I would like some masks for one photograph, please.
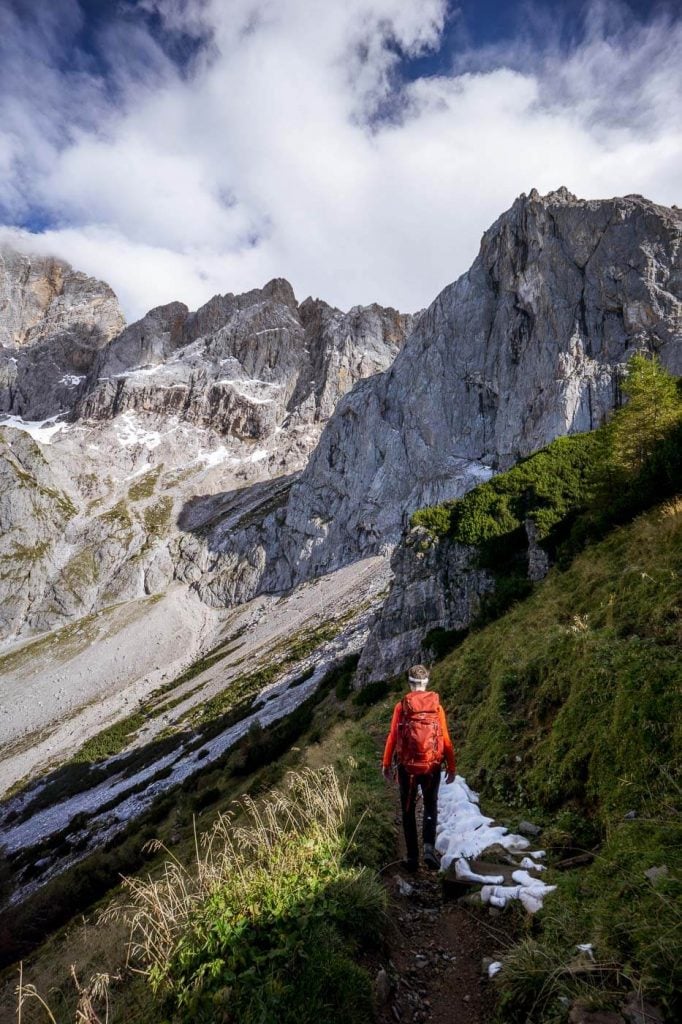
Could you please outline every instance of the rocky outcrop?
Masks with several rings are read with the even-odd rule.
[[[415,527],[407,533],[403,541],[396,549],[391,560],[394,577],[390,590],[371,632],[358,665],[357,679],[360,684],[391,677],[419,662],[430,663],[433,655],[425,638],[434,630],[466,630],[479,611],[483,597],[494,589],[494,580],[490,573],[476,566],[476,549],[447,540],[436,541],[424,527]]]
[[[386,600],[378,612],[357,669],[356,680],[359,685],[392,677],[416,663],[431,663],[440,651],[439,637],[448,647],[467,631],[479,616],[484,601],[495,593],[497,582],[495,573],[480,566],[480,552],[476,546],[461,544],[448,537],[437,537],[424,527],[416,526],[406,531],[391,557],[393,576]],[[526,548],[520,555],[520,561],[525,563],[527,580],[537,582],[547,575],[550,565],[549,555],[540,542],[536,524],[529,518],[525,523]]]
[[[0,412],[9,412],[31,419],[43,419],[71,408],[82,391],[98,351],[123,329],[125,321],[115,295],[109,286],[74,270],[65,262],[48,257],[29,256],[3,245],[0,249]]]
[[[308,299],[299,306],[289,283],[277,278],[261,289],[238,295],[216,296],[193,314],[180,302],[151,310],[143,319],[127,328],[102,351],[91,375],[88,391],[76,410],[81,418],[102,419],[130,410],[165,417],[169,415],[243,439],[263,440],[281,429],[321,424],[330,416],[340,396],[359,380],[389,367],[413,325],[414,317],[377,306],[357,307],[345,314],[318,300]],[[320,431],[310,433],[311,449]]]

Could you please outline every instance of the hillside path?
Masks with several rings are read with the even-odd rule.
[[[397,786],[394,790],[396,838],[396,863],[388,866],[383,877],[388,892],[390,923],[385,954],[373,964],[377,973],[384,969],[388,978],[380,977],[376,986],[379,1006],[377,1020],[383,1024],[483,1024],[490,1019],[494,993],[483,967],[484,958],[496,959],[496,952],[507,945],[508,941],[494,917],[487,921],[483,909],[475,909],[461,902],[445,900],[440,876],[422,867],[412,876],[400,867],[399,861],[405,854]]]

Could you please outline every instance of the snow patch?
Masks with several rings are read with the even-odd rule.
[[[455,876],[462,881],[482,882],[481,900],[497,908],[504,908],[511,900],[518,899],[529,912],[533,913],[541,908],[544,896],[556,888],[531,876],[528,870],[542,870],[545,865],[537,865],[532,858],[543,855],[543,851],[528,855],[529,841],[522,836],[510,834],[505,827],[493,825],[493,819],[482,814],[479,805],[479,797],[459,775],[452,784],[441,785],[439,792],[436,848],[441,854],[441,870],[446,872],[454,865]],[[526,853],[518,868],[512,874],[513,885],[504,885],[502,875],[483,876],[471,870],[468,860],[483,855],[485,850],[495,845],[503,847],[511,854]]]
[[[502,962],[498,961],[489,964],[487,969],[488,977],[492,978],[497,975],[502,968]]]
[[[69,387],[77,387],[82,381],[86,379],[86,375],[64,374],[58,382]]]
[[[208,452],[200,452],[197,456],[195,461],[202,462],[208,467],[216,466],[228,459],[233,458],[225,446],[222,445],[217,448]]]
[[[200,452],[196,457],[195,461],[204,463],[207,467],[212,467],[227,462],[232,466],[248,463],[257,463],[268,457],[269,453],[264,449],[257,449],[251,454],[242,458],[230,453],[226,447],[222,445],[217,448],[207,452]]]
[[[157,365],[144,365],[139,367],[135,367],[126,371],[114,374],[111,376],[115,379],[127,378],[131,376],[146,376],[154,374],[163,369],[164,369],[164,364],[159,364]]]
[[[151,449],[157,448],[161,441],[161,435],[159,431],[148,431],[141,426],[134,412],[127,412],[121,415],[117,424],[118,429],[116,435],[120,444],[127,447],[138,444]]]
[[[10,427],[27,433],[36,441],[42,444],[50,444],[55,434],[63,430],[65,431],[69,429],[68,425],[62,422],[57,422],[58,416],[42,421],[25,421],[20,417],[11,415],[0,418],[0,427]]]

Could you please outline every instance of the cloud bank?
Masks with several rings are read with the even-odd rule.
[[[646,24],[632,22],[619,5],[591,4],[578,41],[568,49],[547,33],[540,46],[536,34],[480,51],[445,44],[458,15],[441,0],[143,0],[93,24],[76,0],[2,6],[0,13],[0,207],[4,224],[27,226],[8,233],[32,250],[50,251],[112,284],[131,319],[157,304],[180,298],[193,308],[218,292],[246,290],[279,275],[290,279],[300,299],[311,293],[343,307],[377,301],[409,311],[422,307],[472,263],[482,233],[521,191],[553,189],[563,184],[588,199],[637,192],[667,205],[679,201],[682,152],[682,22],[664,15]],[[427,56],[438,55],[437,72],[414,78],[409,71]]]

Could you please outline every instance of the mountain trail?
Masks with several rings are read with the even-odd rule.
[[[388,892],[390,924],[384,956],[371,965],[375,974],[379,1024],[481,1024],[491,1018],[493,992],[485,968],[486,962],[496,959],[495,952],[508,944],[509,938],[463,902],[447,900],[441,876],[422,867],[415,875],[407,874],[399,865],[405,854],[398,793],[395,787],[396,861],[385,869],[384,880]]]

